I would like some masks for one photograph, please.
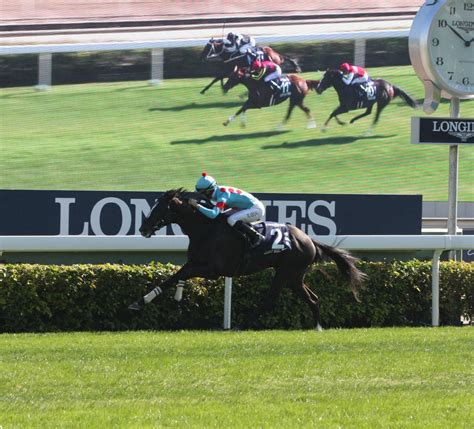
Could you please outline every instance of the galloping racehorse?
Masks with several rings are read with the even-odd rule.
[[[258,108],[267,107],[281,103],[289,99],[289,107],[282,126],[288,121],[295,106],[297,106],[304,111],[308,119],[308,128],[315,128],[316,124],[311,114],[310,109],[303,104],[304,99],[310,90],[317,88],[319,81],[311,80],[307,80],[299,76],[290,74],[279,79],[279,87],[272,90],[269,83],[265,83],[254,80],[247,73],[245,69],[236,67],[224,86],[224,93],[237,85],[242,84],[248,88],[248,99],[238,111],[222,124],[226,126],[236,118],[239,114],[245,114],[246,110]]]
[[[215,39],[211,38],[204,48],[201,54],[201,61],[215,61],[222,62],[223,70],[200,92],[203,94],[213,85],[220,80],[222,88],[225,80],[232,72],[235,66],[242,67],[249,67],[248,54],[243,54],[238,51],[231,53],[227,52],[224,48],[224,44],[223,39]],[[267,59],[280,66],[287,64],[291,65],[289,71],[302,72],[296,60],[282,55],[270,47],[256,47],[252,55],[262,60]]]
[[[309,305],[313,314],[315,328],[321,330],[319,299],[315,294],[304,282],[305,273],[312,264],[328,257],[335,262],[340,272],[347,278],[356,299],[358,288],[365,276],[355,265],[356,259],[344,250],[318,243],[295,226],[270,223],[261,223],[259,227],[268,239],[254,249],[249,249],[243,240],[227,223],[224,219],[211,220],[187,203],[190,198],[203,200],[201,194],[186,192],[183,188],[166,191],[159,199],[141,226],[140,231],[144,237],[150,237],[154,232],[171,223],[177,223],[190,240],[187,255],[187,261],[181,269],[138,301],[128,307],[132,310],[140,310],[165,290],[175,285],[182,286],[186,280],[195,277],[215,279],[221,276],[234,276],[247,275],[272,267],[276,270],[269,296],[259,307],[260,313],[271,309],[283,286],[288,286]]]
[[[358,85],[347,85],[342,81],[343,75],[339,70],[327,70],[324,74],[316,90],[320,94],[330,87],[334,87],[339,97],[339,105],[331,114],[325,123],[323,132],[330,120],[334,117],[340,126],[346,123],[338,119],[337,115],[353,110],[361,108],[366,108],[365,112],[351,119],[350,124],[365,116],[371,114],[374,104],[378,105],[372,127],[378,122],[381,112],[396,96],[400,96],[411,108],[418,108],[417,102],[401,89],[382,79],[374,79],[364,90]]]

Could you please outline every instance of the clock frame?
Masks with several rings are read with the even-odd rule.
[[[425,96],[424,109],[426,113],[432,113],[436,110],[441,98],[456,98],[465,99],[474,97],[474,72],[467,76],[457,76],[454,71],[458,53],[464,53],[463,49],[468,49],[467,53],[471,53],[474,60],[474,37],[471,41],[470,32],[458,27],[460,20],[449,20],[449,14],[459,18],[460,13],[474,15],[474,11],[466,8],[473,3],[465,0],[427,0],[418,12],[413,22],[409,36],[409,48],[410,58],[415,71],[424,84],[425,90]],[[474,61],[472,67],[474,71]]]

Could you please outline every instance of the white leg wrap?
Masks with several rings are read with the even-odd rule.
[[[174,298],[178,302],[182,300],[183,290],[183,289],[185,282],[183,281],[179,281],[177,285],[177,286]]]
[[[143,297],[145,304],[147,304],[149,303],[160,294],[162,293],[162,289],[159,286],[152,290],[152,291]]]

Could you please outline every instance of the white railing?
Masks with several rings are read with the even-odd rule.
[[[38,44],[22,45],[0,45],[0,55],[33,54],[50,53],[85,52],[100,51],[123,50],[152,49],[161,49],[191,47],[204,47],[210,38],[196,38],[194,39],[157,40],[147,41],[121,42],[85,43]],[[314,42],[320,42],[332,40],[365,40],[377,38],[387,38],[408,37],[409,30],[404,29],[402,30],[376,30],[370,31],[309,34],[281,35],[256,36],[256,40],[257,44]]]
[[[187,249],[189,241],[186,236],[155,236],[148,239],[138,236],[0,236],[0,254],[10,252],[90,252],[109,251],[128,252],[171,251],[182,252]],[[474,249],[474,236],[446,235],[408,235],[404,236],[383,235],[379,236],[318,236],[313,238],[322,243],[352,251],[408,251],[425,250],[433,252],[432,263],[432,326],[439,326],[439,260],[442,252],[450,250],[467,250]],[[224,329],[230,329],[231,295],[232,280],[226,277],[225,286],[224,313]]]

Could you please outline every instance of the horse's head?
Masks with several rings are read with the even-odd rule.
[[[224,41],[221,39],[217,39],[211,38],[207,43],[204,48],[201,54],[201,61],[211,61],[222,60],[222,56],[224,52]]]
[[[226,93],[231,89],[237,85],[244,82],[243,81],[247,78],[248,69],[236,66],[235,66],[233,71],[229,76],[223,87],[224,94],[225,93]]]
[[[182,205],[181,197],[184,191],[181,187],[180,189],[176,189],[165,192],[157,201],[143,221],[143,222],[139,230],[142,236],[149,238],[158,230],[172,223],[176,222],[179,206]]]
[[[212,203],[200,194],[195,192],[188,192],[182,188],[170,190],[164,193],[157,201],[143,221],[139,230],[142,236],[149,238],[158,230],[172,223],[186,223],[186,220],[198,213],[196,209],[187,202],[190,198],[197,200],[204,206],[212,207]]]
[[[324,74],[317,87],[316,90],[317,93],[320,94],[330,87],[334,85],[335,82],[340,81],[342,77],[342,73],[338,70],[336,70],[328,69]]]

